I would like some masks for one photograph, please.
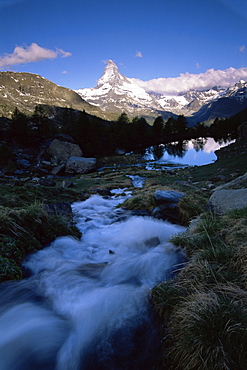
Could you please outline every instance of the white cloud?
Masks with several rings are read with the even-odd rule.
[[[59,56],[60,56],[64,58],[68,57],[72,55],[70,52],[65,52],[64,50],[60,49],[56,49],[56,51],[58,55]]]
[[[244,52],[246,48],[246,46],[245,45],[241,45],[239,48],[240,53],[241,52]]]
[[[197,61],[196,66],[196,68],[199,69],[201,68],[201,66]]]
[[[16,46],[12,54],[6,54],[2,57],[0,57],[0,67],[5,67],[22,64],[26,63],[35,62],[47,59],[54,59],[60,56],[63,57],[67,57],[71,55],[71,53],[63,51],[62,49],[56,49],[56,51],[50,49],[46,49],[41,47],[35,43],[33,43],[27,47],[20,46]]]
[[[142,58],[143,56],[141,52],[139,51],[137,51],[135,56],[139,58]]]
[[[61,74],[67,74],[69,72],[65,70],[61,72],[63,73]]]
[[[201,89],[199,90],[208,89],[216,85],[218,86],[227,87],[237,82],[242,79],[247,81],[247,68],[242,68],[236,69],[232,67],[225,70],[220,70],[208,69],[205,73],[193,74],[188,73],[180,74],[179,77],[173,78],[162,78],[154,79],[147,81],[143,81],[138,79],[134,79],[137,84],[142,87],[149,92],[154,92],[166,94],[176,94],[195,89]]]

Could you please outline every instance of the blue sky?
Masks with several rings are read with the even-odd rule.
[[[146,81],[159,78],[176,78],[195,74],[201,76],[208,70],[228,70],[237,79],[247,76],[247,0],[241,0],[124,0],[89,0],[85,1],[71,0],[0,0],[0,70],[36,73],[60,85],[74,89],[96,86],[96,81],[102,75],[105,63],[109,58],[117,64],[121,73],[129,77]]]

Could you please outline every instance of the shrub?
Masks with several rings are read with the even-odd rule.
[[[3,282],[9,280],[16,280],[21,279],[22,275],[21,269],[20,266],[18,266],[14,260],[6,258],[0,256],[0,282]]]

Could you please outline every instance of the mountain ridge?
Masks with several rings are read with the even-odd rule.
[[[149,115],[150,111],[150,107],[153,114],[157,116],[162,108],[150,94],[146,93],[146,91],[131,79],[122,75],[119,71],[115,63],[111,60],[109,60],[103,74],[99,80],[97,86],[94,88],[90,88],[75,90],[79,95],[88,102],[99,107],[104,111],[111,111],[109,112],[120,114],[124,111],[132,116],[141,115]]]
[[[204,90],[200,89],[196,90],[191,90],[175,95],[157,93],[145,90],[141,85],[138,85],[138,80],[133,78],[126,77],[120,73],[116,64],[111,59],[106,66],[103,74],[100,78],[96,87],[76,90],[79,95],[88,102],[99,107],[104,111],[115,113],[120,113],[125,112],[131,116],[139,115],[151,118],[153,119],[159,115],[166,119],[170,116],[175,116],[182,115],[186,116],[189,122],[193,124],[199,121],[211,121],[215,118],[217,113],[219,118],[232,115],[247,107],[247,82],[241,81],[229,87],[212,86],[211,88]],[[221,101],[222,97],[226,100]]]
[[[15,72],[7,71],[5,72],[0,72],[0,114],[6,118],[10,118],[13,112],[15,107],[27,114],[33,113],[34,109],[36,105],[46,105],[64,108],[72,108],[78,110],[84,110],[89,114],[98,116],[105,119],[107,116],[99,107],[93,106],[87,102],[73,90],[57,85],[50,81],[39,75],[25,72]]]
[[[247,82],[242,80],[228,87],[215,86],[205,90],[191,90],[175,95],[149,92],[137,83],[136,79],[127,77],[121,74],[117,66],[113,61],[109,60],[102,75],[99,79],[96,87],[73,90],[57,85],[41,76],[25,72],[0,72],[0,115],[10,119],[15,107],[27,114],[33,113],[35,105],[47,105],[53,107],[70,108],[85,112],[89,114],[108,120],[114,120],[124,112],[131,117],[140,116],[145,118],[151,124],[157,116],[162,116],[165,120],[172,116],[184,115],[191,126],[199,122],[212,122],[216,117],[221,118],[229,117],[239,112],[247,107]]]

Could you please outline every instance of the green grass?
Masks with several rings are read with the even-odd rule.
[[[231,175],[232,174],[236,173],[236,169],[238,171],[238,175],[244,175],[247,171],[247,162],[246,153],[239,153],[233,155],[229,158],[225,158],[217,161],[211,164],[195,167],[191,169],[191,175],[193,179],[193,182],[204,182],[218,175],[226,176],[225,182],[232,180]]]
[[[0,184],[0,202],[1,206],[9,207],[14,208],[24,207],[32,203],[37,202],[49,203],[66,201],[71,202],[78,200],[82,200],[86,198],[80,193],[84,192],[82,187],[74,188],[63,189],[60,187],[55,187],[33,186],[29,184],[25,184],[21,186],[10,183],[11,184]]]
[[[172,328],[173,344],[170,350],[170,355],[173,360],[173,368],[186,370],[219,369],[217,370],[230,369],[234,370],[247,368],[247,354],[246,350],[247,346],[247,296],[246,292],[234,287],[221,287],[220,291],[198,292],[186,298],[182,305],[175,309],[171,318]]]
[[[56,237],[64,235],[72,235],[80,238],[80,233],[74,226],[70,226],[66,218],[60,215],[49,215],[46,210],[44,204],[39,202],[35,202],[19,208],[0,207],[0,257],[1,261],[0,274],[0,282],[12,279],[17,279],[21,278],[21,264],[24,258],[29,254],[41,249],[48,244],[53,241]]]
[[[152,296],[154,305],[162,321],[164,330],[164,368],[183,370],[203,370],[219,369],[243,370],[247,368],[247,258],[247,207],[236,211],[232,211],[221,217],[209,213],[205,213],[193,221],[187,231],[172,238],[173,243],[186,249],[190,259],[185,268],[171,281],[163,282],[152,289]]]

